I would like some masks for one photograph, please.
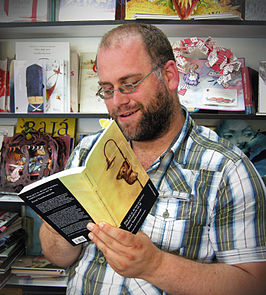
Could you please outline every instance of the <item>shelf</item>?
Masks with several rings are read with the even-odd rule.
[[[141,22],[154,24],[164,31],[168,37],[191,37],[195,36],[204,37],[220,37],[243,38],[266,38],[266,21],[252,21],[230,20],[200,20],[194,21],[190,20],[186,21],[162,20],[141,20]],[[0,33],[1,39],[43,38],[89,37],[100,37],[107,31],[120,24],[128,22],[137,22],[133,20],[116,20],[114,21],[89,21],[45,22],[36,22],[38,23],[28,22],[0,23]]]
[[[60,113],[54,114],[56,113],[46,114],[34,114],[24,113],[26,114],[20,113],[0,113],[0,119],[3,118],[46,118],[44,117],[51,118],[75,118],[79,119],[86,118],[84,119],[95,118],[97,119],[102,118],[109,118],[109,115],[105,113],[106,114],[101,114],[79,113]],[[215,112],[209,113],[211,112],[197,112],[193,113],[190,113],[193,118],[196,119],[224,119],[247,120],[264,120],[266,119],[266,115],[247,115],[242,113],[232,112],[215,113]]]

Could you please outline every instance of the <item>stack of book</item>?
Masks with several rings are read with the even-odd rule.
[[[54,279],[68,276],[66,269],[53,264],[49,261],[43,256],[24,255],[19,257],[15,260],[11,266],[11,274],[13,274],[20,278],[35,279]]]
[[[22,219],[17,212],[1,211],[0,214],[0,288],[3,287],[10,276],[10,271],[11,265],[15,260],[15,259],[23,254],[25,250],[25,234],[22,228]]]

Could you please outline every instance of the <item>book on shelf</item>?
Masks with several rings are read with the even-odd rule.
[[[70,112],[70,46],[69,42],[39,42],[30,41],[28,42],[16,42],[16,47],[15,51],[16,55],[16,60],[32,60],[42,62],[43,80],[43,87],[47,89],[44,92],[44,104],[47,104],[47,109],[44,108],[44,112],[59,112],[58,105],[60,105],[60,109],[63,109],[63,112],[68,113]],[[15,101],[20,100],[20,94],[15,92]],[[35,84],[40,85],[34,76]],[[14,68],[15,79],[16,77],[16,68]],[[51,105],[57,107],[49,107]],[[49,102],[50,100],[54,103]],[[16,79],[15,84],[16,86]]]
[[[9,247],[4,250],[0,252],[0,261],[4,262],[7,258],[11,257],[16,250],[16,248],[22,244],[24,244],[23,239],[19,240],[18,240],[13,244],[9,246]]]
[[[45,82],[46,80],[45,73],[45,62],[42,60],[14,60],[14,97],[15,113],[43,113],[46,96]]]
[[[7,85],[7,59],[3,59],[5,60],[0,60],[0,112],[6,112],[6,103]]]
[[[80,83],[79,87],[80,91],[80,113],[108,113],[105,103],[100,97],[96,96],[99,87],[98,82],[98,76],[96,70],[96,63],[95,65],[96,57],[96,53],[92,52],[85,53],[81,52],[80,55]]]
[[[8,86],[8,92],[9,96],[7,98],[7,105],[6,107],[9,112],[14,113],[15,111],[15,105],[14,107],[15,102],[15,98],[14,81],[14,59],[9,59],[8,68],[8,77],[9,81]]]
[[[25,1],[10,0],[6,1],[0,1],[0,22],[35,22],[48,21],[52,19],[51,13],[52,9],[53,1],[49,0],[31,0]]]
[[[258,91],[258,72],[254,69],[250,67],[241,67],[242,79],[243,83],[243,87],[245,103],[245,113],[248,114],[255,114],[257,109]]]
[[[5,230],[6,231],[1,232],[0,235],[0,239],[1,239],[21,229],[22,229],[22,217],[19,217],[9,225]]]
[[[80,64],[79,55],[77,51],[72,50],[70,54],[70,111],[76,113],[79,111],[79,68]]]
[[[4,232],[11,223],[19,217],[19,216],[18,212],[1,211],[0,214],[0,233]]]
[[[11,276],[11,271],[9,270],[3,273],[0,273],[0,290],[0,295],[5,295],[10,294],[12,293],[6,293],[3,288],[4,288],[4,287],[10,278]],[[1,293],[3,290],[4,292],[5,293]],[[8,290],[7,292],[9,292]]]
[[[11,65],[13,58],[7,58],[7,65],[6,82],[6,87],[5,104],[5,112],[11,112],[10,89],[10,81],[11,69]]]
[[[0,251],[1,253],[7,249],[18,241],[26,239],[25,238],[25,231],[22,229],[20,229],[14,232],[9,235],[4,236],[0,241]]]
[[[37,276],[35,277],[44,276],[58,276],[62,277],[67,275],[67,271],[65,268],[57,266],[49,261],[43,256],[26,255],[22,255],[15,260],[11,266],[11,273],[20,276],[24,275],[25,276]]]
[[[190,19],[198,20],[203,19],[231,19],[242,20],[244,19],[244,15],[245,7],[244,1],[240,0],[229,0],[225,1],[221,0],[199,0],[196,7],[191,14],[189,18]]]
[[[99,20],[115,20],[116,8],[116,0],[96,1],[98,0],[84,1],[79,1],[59,0],[58,10],[57,15],[57,21],[76,21]]]
[[[125,4],[126,0],[117,0],[116,2],[116,6],[115,19],[117,20],[121,20],[125,19]]]
[[[245,20],[250,20],[265,21],[266,19],[266,9],[265,0],[255,0],[257,1],[251,0],[245,0]]]
[[[188,61],[189,66],[186,73],[180,72],[180,80],[178,88],[178,94],[181,103],[189,109],[201,109],[225,111],[245,111],[245,105],[241,71],[239,71],[232,73],[232,79],[226,84],[228,84],[226,88],[217,82],[218,78],[213,70],[209,67],[206,59],[195,59],[189,58]],[[244,64],[244,59],[237,59],[240,61]]]
[[[76,144],[76,118],[44,118],[18,118],[16,126],[16,133],[27,132],[34,130],[43,133],[48,134],[53,137],[70,136],[70,141],[69,156],[74,148]]]
[[[89,221],[98,223],[104,221],[114,226],[136,233],[148,214],[158,195],[157,191],[146,172],[140,163],[115,121],[113,121],[101,134],[88,155],[85,166],[68,169],[27,186],[23,188],[19,195],[27,205],[31,207],[48,223],[60,234],[73,245],[89,241],[88,235],[89,231],[86,227]]]
[[[46,96],[44,113],[63,113],[67,110],[65,110],[66,95],[65,90],[67,88],[66,79],[65,81],[66,75],[65,71],[66,67],[64,60],[53,60],[49,59],[51,60],[46,60],[45,68],[46,74],[46,80],[45,84],[46,88]]]
[[[16,245],[12,246],[12,250],[9,256],[4,259],[0,264],[0,274],[2,274],[9,270],[12,264],[15,260],[18,257],[24,254],[25,251],[25,247],[24,243],[17,243]]]
[[[176,20],[180,19],[175,8],[172,1],[165,2],[144,0],[125,0],[125,19],[171,19]]]
[[[266,93],[266,61],[260,61],[259,64],[259,72],[258,91],[258,109],[257,114],[266,114],[266,99],[265,101]]]

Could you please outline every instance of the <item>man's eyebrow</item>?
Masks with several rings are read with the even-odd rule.
[[[129,74],[125,76],[120,78],[119,81],[121,83],[125,82],[128,79],[140,76],[143,74],[139,73],[135,73],[133,74]],[[98,81],[98,83],[100,86],[107,85],[113,86],[112,83],[105,81]]]

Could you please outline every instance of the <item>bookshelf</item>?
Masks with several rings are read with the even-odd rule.
[[[154,24],[164,31],[170,40],[182,39],[185,37],[196,37],[206,38],[210,36],[215,39],[218,39],[218,43],[230,48],[236,53],[238,57],[242,56],[246,57],[248,65],[258,70],[258,60],[266,60],[266,21],[213,20],[183,21],[163,20],[141,20],[141,22]],[[117,20],[115,21],[82,21],[64,22],[14,23],[0,23],[0,59],[9,56],[13,56],[15,51],[15,41],[28,40],[70,41],[72,47],[84,50],[96,49],[101,36],[109,30],[118,25],[128,22],[137,22],[132,20]],[[96,121],[100,118],[108,118],[107,114],[70,113],[50,114],[28,114],[0,113],[0,123],[10,121],[10,124],[16,125],[16,119],[22,117],[40,118],[46,116],[52,118],[59,118],[66,117],[79,119],[78,128],[89,132],[96,127],[91,127],[91,122]],[[217,120],[248,120],[261,126],[265,125],[266,115],[247,115],[238,113],[230,112],[217,113],[213,112],[197,112],[191,114],[194,119],[204,125],[211,125],[216,124]],[[25,283],[14,279],[10,281],[10,286],[20,286]],[[1,203],[5,206],[8,203]]]

